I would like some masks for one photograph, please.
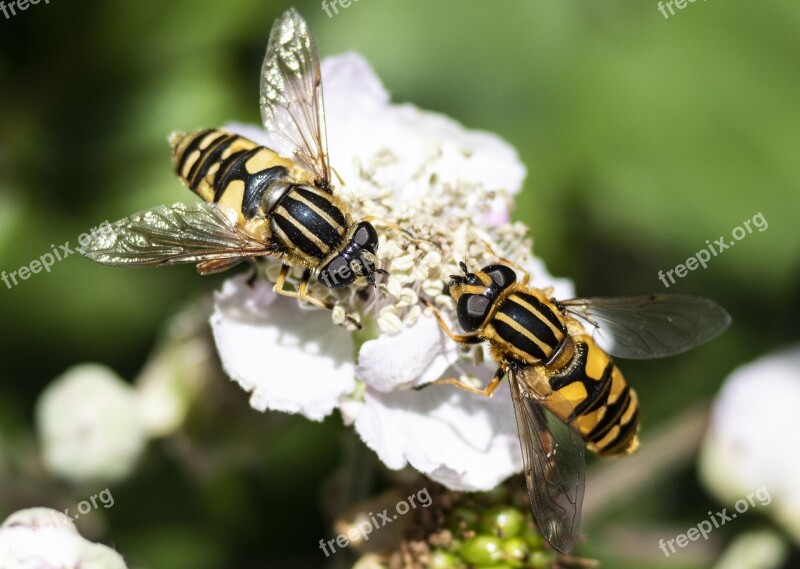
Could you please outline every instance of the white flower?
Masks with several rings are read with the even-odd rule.
[[[45,508],[36,508],[13,513],[0,527],[0,568],[5,569],[125,569],[126,565],[122,557],[112,549],[102,545],[93,543],[81,537],[71,519],[62,513]]]
[[[708,489],[725,503],[731,505],[761,490],[754,500],[758,510],[764,509],[780,523],[800,544],[800,460],[796,458],[794,433],[800,432],[800,415],[797,411],[800,406],[800,345],[784,352],[764,357],[734,371],[726,382],[714,403],[711,421],[701,455],[701,474]]]
[[[70,368],[45,389],[37,405],[37,423],[45,464],[51,472],[73,482],[118,480],[128,475],[144,450],[146,442],[145,428],[140,418],[134,390],[111,370],[97,364],[86,364]]]
[[[256,282],[252,288],[246,282],[246,276],[240,276],[226,282],[221,292],[216,295],[215,309],[211,322],[217,346],[226,372],[251,394],[251,407],[261,411],[268,409],[301,414],[311,419],[320,420],[330,413],[337,404],[340,396],[352,392],[355,386],[352,336],[344,329],[332,325],[328,314],[322,311],[301,311],[296,301],[278,296],[267,283]]]
[[[782,537],[773,531],[763,530],[755,530],[737,536],[712,569],[777,569],[784,566],[788,553],[788,548]]]
[[[468,130],[451,119],[407,104],[395,105],[366,61],[354,53],[324,60],[322,67],[331,164],[346,184],[333,180],[338,194],[351,206],[354,219],[376,216],[388,219],[414,234],[417,240],[380,225],[379,261],[390,274],[380,280],[379,291],[330,291],[316,285],[312,294],[330,297],[365,326],[354,335],[360,347],[357,355],[353,336],[341,326],[331,326],[331,317],[322,311],[302,311],[294,299],[277,298],[266,282],[249,287],[242,276],[227,281],[218,296],[211,322],[222,362],[229,375],[252,393],[252,406],[294,412],[318,420],[339,406],[346,424],[354,423],[358,433],[389,467],[397,469],[409,464],[450,487],[464,490],[488,489],[522,468],[511,398],[506,387],[490,400],[443,385],[416,391],[410,389],[446,375],[469,375],[488,380],[496,369],[484,346],[466,354],[442,332],[422,301],[434,302],[452,320],[455,316],[453,301],[444,293],[451,274],[460,273],[459,262],[465,260],[474,268],[497,261],[484,244],[522,265],[533,274],[533,286],[556,289],[555,296],[572,297],[571,283],[552,279],[532,253],[526,226],[508,221],[513,196],[520,190],[526,172],[514,149],[494,134]],[[270,135],[257,127],[233,125],[226,128],[270,146]],[[264,272],[274,283],[278,263],[272,262]],[[336,310],[332,318],[342,324],[344,310]]]

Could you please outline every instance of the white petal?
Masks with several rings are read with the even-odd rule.
[[[447,338],[433,317],[422,315],[412,327],[406,327],[399,333],[395,335],[384,333],[378,339],[366,341],[360,349],[357,371],[357,377],[376,390],[386,392],[401,387],[424,383],[437,378],[458,358],[458,350],[454,343]]]
[[[475,223],[497,225],[508,219],[511,197],[521,190],[526,171],[514,147],[493,133],[471,130],[445,115],[423,110],[411,104],[391,104],[389,95],[369,63],[359,54],[347,53],[322,60],[323,85],[330,163],[349,186],[349,190],[372,192],[375,185],[395,188],[398,199],[411,202],[429,194],[441,193],[446,186],[462,185],[499,193],[489,206],[490,212],[485,212],[485,195],[479,191],[473,192],[474,199],[456,212],[460,217],[467,213]],[[232,123],[225,128],[269,147],[280,148],[280,143],[261,127]],[[367,183],[362,179],[360,167],[376,160],[380,163]]]
[[[389,102],[389,94],[384,87],[371,66],[365,58],[356,52],[350,52],[334,56],[326,57],[321,63],[321,73],[324,87],[325,109],[327,114],[342,115],[353,112],[358,113],[369,112],[386,106]]]
[[[750,530],[737,534],[712,569],[778,569],[784,566],[789,552],[787,545],[780,534],[770,529],[762,529],[758,530]]]
[[[130,473],[144,450],[146,443],[145,427],[140,417],[134,390],[111,370],[97,364],[86,364],[71,368],[50,384],[41,396],[37,405],[37,424],[42,445],[45,465],[56,475],[75,482],[120,480]]]
[[[398,391],[383,393],[369,389],[366,394],[366,403],[356,420],[355,427],[360,436],[389,468],[400,469],[408,464],[451,489],[465,491],[489,490],[508,477],[521,470],[521,455],[512,403],[507,385],[501,386],[492,398],[481,397],[447,385],[429,387],[424,391]]]
[[[765,508],[800,542],[800,463],[795,456],[791,436],[800,430],[800,414],[796,413],[800,405],[800,346],[789,351],[764,357],[734,371],[726,381],[713,406],[711,421],[701,455],[701,474],[708,488],[725,503],[732,504],[755,493],[755,502],[758,509]]]
[[[312,420],[321,420],[337,406],[339,397],[352,392],[355,386],[354,346],[350,333],[332,324],[329,313],[322,310],[301,310],[295,299],[277,297],[269,283],[258,282],[251,288],[246,282],[247,276],[239,276],[225,282],[221,291],[216,294],[215,308],[211,323],[217,347],[226,373],[251,394],[250,405],[261,412],[268,409],[301,414]]]
[[[35,530],[43,528],[49,528],[61,530],[78,535],[77,529],[72,519],[64,513],[46,508],[32,508],[12,513],[3,523],[1,528],[21,527]]]
[[[46,508],[35,508],[18,512],[9,517],[0,528],[0,568],[7,569],[71,569],[79,567],[83,569],[125,569],[126,565],[120,555],[108,547],[90,542],[80,536],[71,520],[62,513]]]

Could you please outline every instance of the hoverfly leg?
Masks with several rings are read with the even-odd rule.
[[[439,309],[429,302],[425,301],[427,305],[432,311],[438,323],[445,333],[454,341],[458,343],[468,345],[475,344],[479,344],[483,342],[483,339],[476,335],[465,335],[455,334],[443,318]]]
[[[286,279],[291,269],[289,265],[284,264],[281,268],[278,278],[274,287],[274,291],[280,295],[295,298],[300,302],[306,302],[320,308],[331,310],[335,307],[335,303],[320,299],[308,293],[308,288],[311,277],[311,269],[306,269],[302,275],[298,290],[294,291],[286,289]],[[357,328],[361,330],[362,326],[358,321],[349,315],[345,315],[345,318]]]
[[[337,171],[334,167],[331,167],[331,169],[335,175],[340,185],[344,187],[346,185],[344,181]]]
[[[505,374],[504,367],[499,367],[492,379],[487,386],[482,389],[477,388],[467,384],[458,378],[442,378],[421,386],[414,387],[419,390],[430,385],[445,384],[453,385],[461,389],[471,393],[487,397],[491,397],[500,384]]]

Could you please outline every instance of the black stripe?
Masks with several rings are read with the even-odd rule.
[[[558,341],[552,329],[541,319],[537,315],[521,305],[514,302],[516,294],[512,294],[508,298],[499,308],[499,313],[504,314],[515,321],[524,329],[530,332],[541,342],[549,346],[554,351],[558,346]]]
[[[540,347],[521,333],[517,331],[509,325],[493,317],[491,321],[491,324],[500,338],[520,351],[528,355],[533,359],[544,359],[546,356]]]
[[[627,384],[615,403],[606,407],[606,411],[602,418],[595,427],[586,437],[587,440],[595,443],[599,441],[612,429],[614,425],[618,424],[620,418],[627,408],[630,401],[630,388]]]
[[[195,189],[205,177],[211,167],[220,162],[221,156],[224,152],[238,137],[230,135],[222,135],[220,138],[214,139],[210,145],[204,151],[204,155],[197,161],[193,165],[191,171],[187,177],[190,181],[192,189]]]
[[[186,162],[193,151],[198,150],[201,142],[207,135],[213,131],[213,129],[206,129],[195,134],[184,150],[176,169],[179,176],[181,175],[185,166]],[[199,161],[202,157],[202,152],[201,155],[198,159]]]
[[[606,403],[612,383],[612,372],[614,368],[614,364],[609,361],[600,380],[595,380],[586,376],[582,381],[587,392],[587,396],[575,409],[576,415],[584,415],[595,411],[601,407]]]
[[[521,299],[532,306],[548,320],[557,329],[564,331],[564,324],[552,310],[548,306],[541,302],[534,296],[527,293],[517,293]]]
[[[629,443],[631,437],[635,434],[638,429],[640,414],[640,409],[637,408],[629,423],[621,427],[620,431],[614,439],[604,448],[599,450],[600,453],[605,454],[616,454],[623,450]]]
[[[346,224],[345,214],[327,197],[304,188],[297,188],[296,191],[305,199],[312,203],[331,218],[335,222],[342,226]]]
[[[272,184],[288,177],[289,172],[288,169],[282,166],[273,166],[255,174],[246,176],[244,193],[242,207],[242,212],[246,219],[251,219],[261,213],[262,198],[264,193]]]
[[[293,198],[296,193],[303,195],[297,188],[294,188],[282,198],[279,203],[287,212],[291,218],[298,222],[321,241],[332,248],[336,248],[340,245],[343,238],[336,228],[329,223],[320,215],[305,203]]]
[[[299,229],[294,226],[290,220],[279,214],[273,213],[270,217],[272,223],[276,224],[287,236],[292,242],[295,248],[299,250],[306,255],[317,259],[321,259],[325,256],[318,246],[306,237]],[[291,248],[291,244],[287,243],[285,244]]]
[[[575,352],[571,360],[562,370],[557,373],[552,375],[549,380],[550,385],[553,390],[559,390],[577,381],[582,381],[586,376],[586,365],[588,357],[588,346],[584,343],[580,342],[575,344]]]

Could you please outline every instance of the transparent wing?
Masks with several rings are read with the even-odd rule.
[[[579,532],[581,510],[585,486],[585,454],[583,441],[579,433],[549,411],[540,400],[521,385],[521,376],[509,372],[509,376],[523,458],[524,473],[534,516],[545,539],[556,549],[565,553],[571,551]],[[553,392],[550,403],[575,411],[563,396]]]
[[[107,229],[96,232],[90,243],[81,249],[81,253],[92,260],[105,265],[122,266],[168,265],[274,254],[268,243],[254,239],[236,226],[236,212],[206,202],[189,204],[175,204],[171,206],[161,206],[135,214],[114,223]]]
[[[320,67],[316,45],[305,21],[294,8],[286,11],[275,23],[272,29],[262,69],[260,92],[260,102],[263,124],[282,147],[274,149],[297,161],[314,174],[320,185],[327,186],[330,178]]]
[[[731,319],[727,311],[710,299],[698,296],[674,294],[652,294],[637,296],[601,297],[564,301],[560,303],[567,311],[595,329],[595,336],[603,349],[613,356],[634,359],[648,359],[668,356],[689,350],[719,335],[729,326]]]

